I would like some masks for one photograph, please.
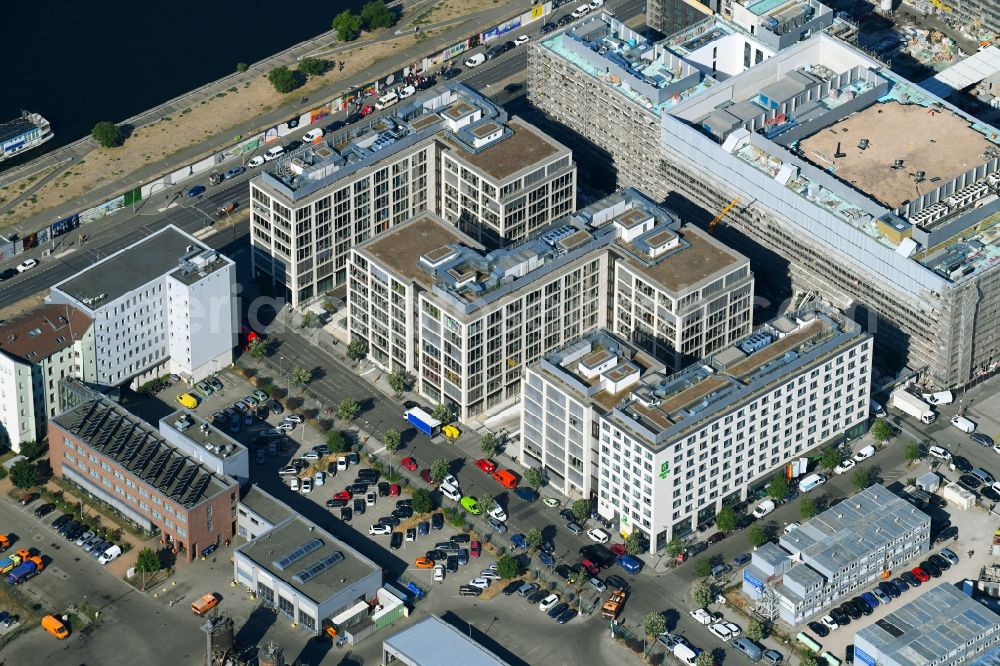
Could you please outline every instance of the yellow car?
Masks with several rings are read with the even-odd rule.
[[[442,434],[446,437],[452,439],[457,439],[460,435],[460,430],[453,425],[446,425],[441,428]]]
[[[193,394],[188,393],[177,394],[176,398],[177,402],[184,407],[190,409],[194,409],[199,405],[198,400]]]

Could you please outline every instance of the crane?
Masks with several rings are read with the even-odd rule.
[[[725,206],[710,222],[708,226],[709,231],[713,231],[718,223],[727,215],[730,210],[740,202],[740,197],[736,197]]]

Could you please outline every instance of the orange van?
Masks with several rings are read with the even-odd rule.
[[[502,469],[492,473],[492,478],[505,487],[509,489],[513,489],[517,487],[518,481],[517,476],[509,470]]]
[[[57,618],[52,615],[45,615],[41,621],[41,626],[47,631],[58,639],[62,640],[69,636],[69,631],[65,624]]]
[[[203,616],[210,610],[218,605],[219,601],[214,593],[210,593],[205,595],[192,603],[191,609],[196,615]]]

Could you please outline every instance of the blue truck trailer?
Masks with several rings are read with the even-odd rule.
[[[442,423],[435,419],[420,408],[411,408],[404,413],[404,416],[408,422],[414,426],[419,430],[430,437],[435,436],[440,430]]]

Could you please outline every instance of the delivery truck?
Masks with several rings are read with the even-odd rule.
[[[12,570],[30,556],[30,552],[24,549],[20,549],[16,553],[0,559],[0,574],[6,574]]]
[[[404,418],[422,432],[431,437],[435,436],[439,431],[442,423],[434,418],[423,410],[419,408],[410,408],[404,414]]]
[[[892,393],[892,406],[926,424],[934,423],[936,415],[928,404],[919,398],[904,389],[898,389]]]
[[[606,619],[616,619],[621,611],[626,599],[626,591],[619,589],[613,591],[609,599],[602,605],[602,617]]]
[[[39,556],[31,556],[17,566],[7,574],[7,582],[11,585],[18,585],[30,579],[42,571],[44,567],[43,562]]]

